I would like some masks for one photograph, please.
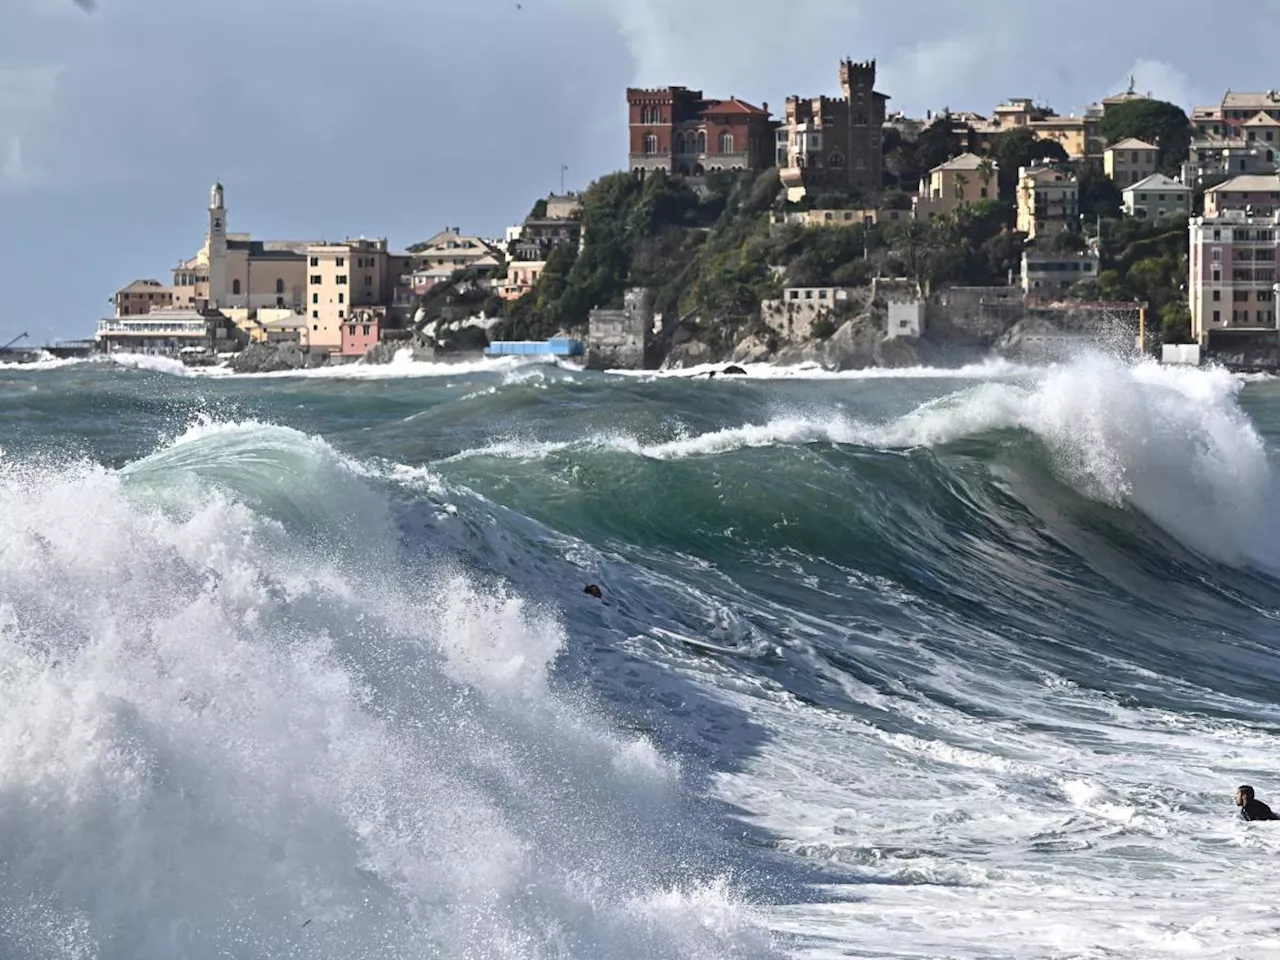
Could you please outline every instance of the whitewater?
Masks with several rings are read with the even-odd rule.
[[[750,366],[745,376],[591,374],[557,363],[359,365],[263,377],[194,372],[149,358],[0,367],[0,958],[208,958],[1229,958],[1280,955],[1280,921],[1267,901],[1280,830],[1236,820],[1231,794],[1243,782],[1280,804],[1280,383],[1087,356],[1050,368],[991,363],[954,370],[827,372]]]

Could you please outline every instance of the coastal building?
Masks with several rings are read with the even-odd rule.
[[[886,307],[885,339],[918,338],[923,334],[926,326],[927,304],[917,283],[903,278],[874,278],[871,287],[871,299],[873,303],[884,302]]]
[[[217,182],[211,189],[205,243],[197,254],[179,263],[173,270],[172,302],[175,306],[193,309],[230,309],[250,311],[265,307],[287,307],[302,312],[306,290],[306,250],[313,241],[254,241],[249,234],[228,233],[228,213],[223,185]]]
[[[918,194],[913,200],[913,214],[916,219],[928,220],[980,201],[999,198],[998,165],[993,160],[970,153],[964,153],[932,169],[927,178],[921,180]]]
[[[994,107],[992,118],[986,123],[971,123],[980,142],[972,144],[969,148],[989,147],[996,136],[1014,129],[1027,128],[1033,131],[1037,137],[1059,143],[1071,160],[1101,159],[1105,145],[1096,128],[1103,114],[1102,108],[1086,110],[1082,115],[1059,115],[1049,107],[1037,104],[1032,98],[1014,97]]]
[[[496,294],[505,300],[516,300],[533,290],[546,267],[546,259],[532,260],[512,260],[507,263],[507,276],[496,284]]]
[[[1268,145],[1262,142],[1238,138],[1196,134],[1190,142],[1188,160],[1183,164],[1180,175],[1182,182],[1190,186],[1237,175],[1275,173],[1280,155],[1280,145]]]
[[[1129,216],[1154,220],[1178,216],[1187,216],[1191,214],[1194,191],[1191,187],[1161,174],[1155,174],[1122,190],[1124,212]]]
[[[413,262],[412,293],[423,296],[433,285],[447,280],[458,271],[469,271],[479,278],[488,279],[499,273],[505,260],[505,255],[498,245],[477,236],[463,235],[458,227],[447,228],[425,241],[409,247]]]
[[[1082,280],[1096,280],[1099,273],[1100,259],[1096,252],[1069,253],[1045,253],[1035,250],[1024,250],[1021,260],[1021,287],[1024,294],[1046,297],[1058,296]]]
[[[1263,212],[1233,208],[1191,219],[1190,224],[1189,282],[1188,286],[1193,336],[1203,344],[1211,331],[1227,329],[1274,329],[1276,325],[1276,296],[1277,262],[1280,257],[1280,215],[1273,207]]]
[[[1207,189],[1204,196],[1204,216],[1213,217],[1230,210],[1240,210],[1256,216],[1269,216],[1280,204],[1280,174],[1237,176]]]
[[[340,353],[343,343],[343,324],[355,310],[389,306],[394,299],[401,269],[410,259],[407,254],[389,255],[386,239],[360,239],[330,244],[316,244],[307,248],[307,286],[306,309],[309,322],[308,347]]]
[[[654,313],[651,294],[646,288],[631,288],[624,293],[624,305],[622,309],[592,309],[589,314],[587,340],[585,346],[585,366],[590,369],[639,369],[647,366],[651,356],[654,341],[662,326],[662,318]]]
[[[852,304],[857,293],[853,288],[841,287],[785,287],[781,299],[769,299],[761,302],[761,316],[764,323],[780,337],[795,342],[812,339],[814,335],[814,326],[825,321],[833,325],[838,324],[837,316]]]
[[[910,211],[880,207],[857,209],[825,209],[782,211],[774,211],[771,215],[771,221],[774,226],[794,224],[808,228],[821,227],[840,227],[867,226],[910,219],[912,215]]]
[[[1193,107],[1191,120],[1195,135],[1199,137],[1210,135],[1217,137],[1234,138],[1280,144],[1276,123],[1280,123],[1280,91],[1270,90],[1259,93],[1227,91],[1219,104]]]
[[[139,279],[118,291],[111,300],[115,306],[115,316],[120,317],[137,316],[147,314],[153,310],[173,306],[173,288],[163,286],[159,281],[152,279]]]
[[[1118,186],[1122,188],[1134,184],[1155,174],[1158,166],[1158,148],[1154,145],[1135,138],[1127,138],[1109,146],[1104,152],[1104,173]]]
[[[1038,165],[1020,168],[1017,192],[1017,216],[1016,229],[1034,240],[1054,237],[1064,232],[1073,231],[1079,228],[1078,180],[1075,175],[1051,165]]]
[[[234,326],[226,316],[216,311],[171,306],[152,309],[144,315],[107,318],[99,321],[95,337],[99,349],[108,353],[116,352],[171,355],[226,350],[235,342]]]
[[[650,89],[627,88],[629,118],[629,169],[640,176],[660,170],[670,175],[698,177],[713,171],[750,170],[764,171],[775,164],[774,125],[766,103],[759,107],[733,97],[723,100],[707,99],[702,92],[678,86]]]
[[[582,199],[581,194],[572,192],[562,195],[550,194],[546,200],[546,206],[544,217],[549,220],[580,220]]]
[[[785,120],[778,134],[780,164],[785,136],[786,161],[779,174],[791,202],[799,201],[813,188],[879,190],[883,181],[883,132],[888,96],[875,90],[876,62],[844,60],[840,63],[839,78],[842,94],[840,98],[820,97],[805,99],[795,96],[787,98]]]
[[[348,316],[341,326],[339,355],[346,357],[362,357],[379,342],[381,329],[385,321],[385,310],[381,308],[359,308]]]
[[[1135,89],[1135,79],[1131,74],[1128,86],[1126,91],[1104,98],[1100,103],[1101,114],[1105,115],[1118,106],[1134,101],[1149,100],[1151,95],[1139,93]]]

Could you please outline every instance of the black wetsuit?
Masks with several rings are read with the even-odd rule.
[[[1275,820],[1280,819],[1266,804],[1256,799],[1250,799],[1241,807],[1240,814],[1241,819],[1248,821]]]

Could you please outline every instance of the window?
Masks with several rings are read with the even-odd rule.
[[[1221,249],[1216,248],[1212,250],[1212,260],[1215,262],[1221,262]]]
[[[1221,232],[1218,228],[1213,231],[1213,240],[1217,241],[1221,240]]]
[[[342,320],[345,316],[345,311],[343,310],[339,310],[338,313],[338,318]]]
[[[322,277],[319,275],[310,275],[309,282],[314,285],[318,285],[322,283]]]
[[[313,291],[312,300],[312,304],[319,304],[319,294],[314,292]]]
[[[335,265],[336,267],[341,268],[345,266],[345,257],[337,257]]]
[[[372,281],[373,279],[371,275],[365,275],[365,286],[372,286]]]
[[[720,150],[721,154],[730,154],[734,153],[734,136],[730,133],[724,133],[720,139]]]
[[[1221,290],[1212,290],[1212,300],[1215,302],[1219,302],[1221,299]]]
[[[649,155],[655,155],[658,151],[658,145],[657,138],[654,134],[645,135],[643,150],[644,154]]]
[[[828,290],[819,290],[819,299],[824,300],[828,298]]]
[[[336,278],[336,283],[339,285],[345,285],[348,283],[348,279],[347,275],[338,275]]]
[[[1220,322],[1220,311],[1214,309],[1212,317],[1215,324]]]
[[[1244,303],[1249,302],[1249,294],[1247,290],[1235,290],[1233,293],[1233,302],[1240,303]]]
[[[339,291],[337,303],[341,304],[345,302],[345,293]]]
[[[283,294],[285,291],[285,283],[283,279],[279,278],[276,281],[276,294],[279,295]]]
[[[809,300],[813,298],[813,290],[805,290],[805,300]]]
[[[237,296],[241,294],[241,283],[239,279],[234,279],[232,287],[232,294]]]
[[[363,335],[367,336],[371,335],[371,324],[364,324],[362,328]]]
[[[318,310],[313,310],[312,313],[312,318],[314,319],[318,319]],[[318,330],[318,327],[313,328]]]
[[[832,153],[827,164],[832,168],[837,169],[842,169],[844,166],[844,157],[839,153]]]
[[[790,293],[790,299],[795,300],[799,300],[799,291],[793,289]]]

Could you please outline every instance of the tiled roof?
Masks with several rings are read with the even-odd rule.
[[[1280,107],[1280,94],[1275,91],[1257,92],[1235,92],[1229,91],[1223,96],[1222,109],[1260,109]]]
[[[1135,138],[1127,138],[1109,146],[1108,150],[1157,150],[1157,146]]]
[[[703,109],[703,114],[726,114],[753,115],[767,117],[767,112],[760,108],[735,98],[720,101],[710,101]]]
[[[155,292],[169,289],[158,281],[151,279],[140,279],[134,281],[123,288],[119,292],[123,293],[128,292]]]
[[[993,170],[998,169],[995,161],[980,157],[972,153],[963,153],[934,168],[930,172],[949,170],[961,171],[966,170],[978,170],[986,163],[990,163]]]
[[[1280,192],[1280,175],[1241,175],[1207,189],[1205,193],[1234,192]]]
[[[1142,190],[1159,190],[1185,192],[1192,192],[1192,188],[1161,174],[1155,174],[1125,188],[1122,192],[1128,192]]]

